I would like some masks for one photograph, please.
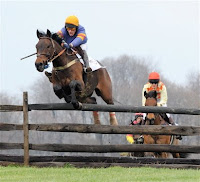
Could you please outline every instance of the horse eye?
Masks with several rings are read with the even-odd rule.
[[[50,48],[50,45],[48,45],[47,48]]]

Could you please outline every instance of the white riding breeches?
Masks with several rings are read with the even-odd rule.
[[[83,50],[87,51],[87,47],[88,49],[87,44],[86,42],[85,44],[81,44],[80,46],[82,49]]]

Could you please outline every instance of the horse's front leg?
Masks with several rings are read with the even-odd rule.
[[[76,80],[72,80],[69,85],[71,92],[71,102],[76,110],[79,106],[79,103],[76,96],[76,91],[81,91],[81,83],[80,82]]]
[[[70,95],[66,95],[61,85],[57,84],[53,84],[53,88],[54,92],[59,99],[62,99],[64,96],[65,101],[68,103],[72,102],[71,101],[71,96]]]

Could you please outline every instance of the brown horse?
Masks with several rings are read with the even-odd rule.
[[[178,141],[174,136],[166,135],[144,135],[144,144],[173,144],[178,145]],[[145,125],[168,125],[168,124],[165,120],[167,116],[166,114],[151,113],[147,113],[146,116],[145,121]],[[147,93],[145,91],[144,95],[146,99],[145,106],[157,106],[157,101],[156,96],[157,98],[157,92],[155,91],[151,91]],[[150,152],[146,154],[148,155],[160,158],[167,158],[169,157],[169,153],[164,152],[158,153],[154,153]],[[172,154],[174,158],[178,158],[180,157],[179,153],[172,153]]]
[[[101,68],[86,75],[83,70],[83,67],[76,55],[77,54],[73,54],[73,50],[68,49],[65,51],[57,41],[57,34],[52,34],[48,29],[46,34],[42,33],[37,30],[37,37],[40,39],[36,46],[37,52],[37,58],[35,62],[35,66],[39,72],[43,72],[48,62],[53,62],[52,76],[50,80],[53,85],[53,89],[58,98],[64,98],[67,103],[72,103],[76,109],[79,107],[79,102],[84,103],[97,104],[95,98],[91,97],[94,91],[99,96],[108,104],[114,104],[112,96],[112,85],[110,77],[106,69],[105,68]],[[110,125],[118,125],[115,114],[114,112],[110,112]],[[97,111],[93,111],[94,121],[95,124],[100,124],[99,116]]]

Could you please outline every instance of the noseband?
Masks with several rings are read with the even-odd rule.
[[[151,119],[146,116],[145,119],[145,125],[148,120],[149,124],[150,125],[154,125],[155,121],[155,118],[151,118]],[[148,113],[147,112],[147,114],[148,114]]]
[[[157,117],[160,117],[159,113],[154,113],[154,118],[148,118],[147,115],[150,113],[147,113],[145,118],[145,125],[148,120],[149,124],[150,125],[154,125],[155,123],[155,119],[156,121]]]

